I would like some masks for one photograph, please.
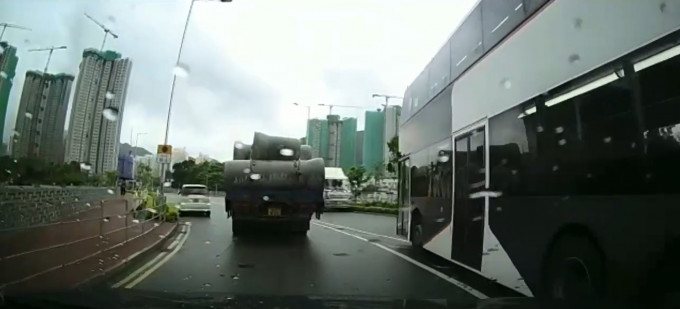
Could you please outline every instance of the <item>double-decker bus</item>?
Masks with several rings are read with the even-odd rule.
[[[602,299],[650,300],[649,293],[658,293],[657,301],[680,290],[680,162],[680,0],[659,1],[639,0],[606,1],[602,0],[481,0],[405,92],[399,132],[400,151],[404,153],[399,170],[399,201],[401,206],[396,229],[414,244],[525,295],[567,300]]]

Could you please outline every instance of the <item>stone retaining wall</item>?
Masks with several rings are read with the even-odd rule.
[[[71,216],[92,207],[96,207],[101,200],[115,196],[117,192],[109,188],[69,186],[64,187],[54,186],[0,186],[0,230],[44,224],[57,221],[63,218]]]

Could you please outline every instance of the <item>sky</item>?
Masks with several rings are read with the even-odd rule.
[[[431,59],[475,4],[475,0],[236,0],[230,3],[206,0],[197,0],[194,4],[180,60],[188,74],[176,82],[168,140],[172,146],[185,148],[193,156],[203,153],[222,161],[230,159],[234,141],[250,142],[255,131],[273,135],[300,137],[305,135],[307,108],[294,106],[293,102],[311,106],[311,118],[322,118],[330,111],[321,104],[353,105],[361,108],[334,108],[332,113],[347,117],[358,117],[359,129],[363,128],[364,111],[380,109],[384,99],[370,97],[374,93],[402,96],[406,88]],[[44,69],[48,53],[26,51],[33,48],[66,45],[68,49],[54,52],[48,71],[52,73],[67,73],[77,76],[83,49],[100,48],[104,33],[83,14],[88,14],[109,27],[120,38],[107,40],[105,49],[114,50],[133,61],[132,70],[123,114],[121,140],[154,151],[163,141],[173,73],[190,0],[0,0],[0,21],[28,27],[31,31],[7,30],[3,39],[18,48],[19,64],[10,97],[3,140],[7,142],[15,122],[25,71]]]

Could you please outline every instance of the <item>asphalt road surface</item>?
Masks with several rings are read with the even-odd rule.
[[[440,259],[416,254],[406,241],[394,234],[395,218],[390,216],[349,213],[326,213],[321,220],[313,220],[308,236],[291,236],[278,233],[232,238],[231,221],[226,216],[222,197],[213,197],[211,217],[181,217],[183,224],[174,242],[159,255],[151,256],[110,280],[107,285],[115,287],[179,293],[194,292],[222,292],[237,295],[283,295],[375,297],[430,299],[454,299],[463,303],[474,302],[489,296],[489,287],[465,283],[455,272],[455,267]],[[171,194],[167,199],[172,202],[178,198]]]

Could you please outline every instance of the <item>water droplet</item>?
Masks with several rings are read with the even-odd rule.
[[[115,98],[115,97],[114,93],[113,93],[109,91],[107,91],[105,95],[105,98],[109,100],[111,100]]]
[[[74,199],[75,202],[78,202],[79,200],[76,196]]]
[[[564,132],[564,128],[560,126],[555,128],[555,133],[562,133]]]
[[[543,127],[542,126],[538,126],[536,129],[538,133],[539,131],[539,133],[544,131]]]
[[[244,148],[244,144],[241,142],[236,141],[234,146],[236,149],[240,149]]]
[[[558,165],[554,165],[552,168],[553,171],[557,171],[559,168],[559,166]]]
[[[573,54],[568,57],[569,64],[570,63],[578,63],[580,60],[580,55],[576,54]]]
[[[181,64],[176,65],[173,70],[173,74],[178,77],[183,78],[187,77],[189,74],[189,70],[188,66],[185,65],[180,63]]]
[[[653,176],[649,173],[644,176],[648,179],[649,179]]]
[[[5,71],[0,71],[0,78],[4,78],[6,79],[8,75],[7,74]]]
[[[254,180],[258,180],[262,177],[258,174],[251,174],[250,177],[250,179]]]
[[[158,234],[159,238],[164,238],[164,235],[159,235]]]
[[[132,223],[136,223],[136,224],[141,222],[137,219],[133,219],[132,222]]]
[[[496,211],[499,212],[503,211],[502,210],[502,208],[500,207],[496,207]]]
[[[220,268],[221,267],[220,264],[216,264],[216,268]]]
[[[4,49],[1,45],[0,47],[0,53],[3,53],[4,51]]]
[[[12,173],[11,170],[7,169],[4,171],[8,174],[11,174]]]
[[[15,130],[14,129],[13,133],[15,137],[20,137],[20,132],[19,132]]]
[[[86,163],[80,163],[80,169],[83,170],[87,171],[91,170],[91,165],[90,165]]]
[[[110,121],[116,121],[118,118],[119,112],[117,108],[113,107],[108,107],[102,111],[102,114],[104,118]]]
[[[567,143],[566,139],[560,139],[558,142],[558,144],[562,146],[566,144]]]
[[[603,140],[604,143],[610,143],[612,139],[611,137],[605,137]]]
[[[23,43],[24,42],[26,44],[30,44],[30,40],[28,39],[24,39]]]
[[[210,287],[213,286],[209,283],[204,283],[203,286],[206,287]]]
[[[636,143],[634,142],[631,143],[631,148],[635,148],[636,147]]]
[[[294,155],[294,151],[291,149],[284,148],[280,150],[280,155],[285,156],[292,156]]]
[[[592,174],[590,173],[589,173],[585,176],[588,178],[592,178]]]
[[[239,280],[239,275],[237,274],[235,274],[230,277],[234,280]]]
[[[157,227],[161,224],[159,223],[154,223],[154,226]]]
[[[103,217],[103,222],[109,222],[110,221],[108,217],[104,218]]]
[[[147,208],[147,211],[153,214],[157,213],[157,210],[153,208]]]
[[[109,194],[115,194],[115,193],[112,189],[108,189],[107,192]]]
[[[511,172],[514,176],[515,175],[519,172],[518,171],[513,169]]]
[[[187,275],[187,276],[182,279],[184,280],[188,280],[192,278],[192,275]]]
[[[33,115],[31,113],[27,112],[26,111],[25,116],[26,118],[31,119],[32,119]]]
[[[251,172],[252,171],[248,168],[246,168],[242,171],[247,174]]]
[[[580,18],[575,18],[573,21],[573,27],[576,29],[580,29],[582,25],[582,19]]]
[[[438,156],[438,161],[441,163],[445,163],[449,161],[450,157],[447,155],[442,155]]]
[[[511,81],[508,79],[504,79],[501,81],[501,85],[506,89],[510,89],[512,85]]]
[[[86,203],[85,206],[90,207],[91,207],[91,204],[90,203]]]
[[[224,277],[226,275],[224,273],[220,273],[219,275],[220,277]]]
[[[210,240],[206,240],[205,243],[206,244],[210,244],[211,243]]]
[[[262,200],[263,199],[265,201],[269,201],[270,198],[267,196],[263,196]]]

